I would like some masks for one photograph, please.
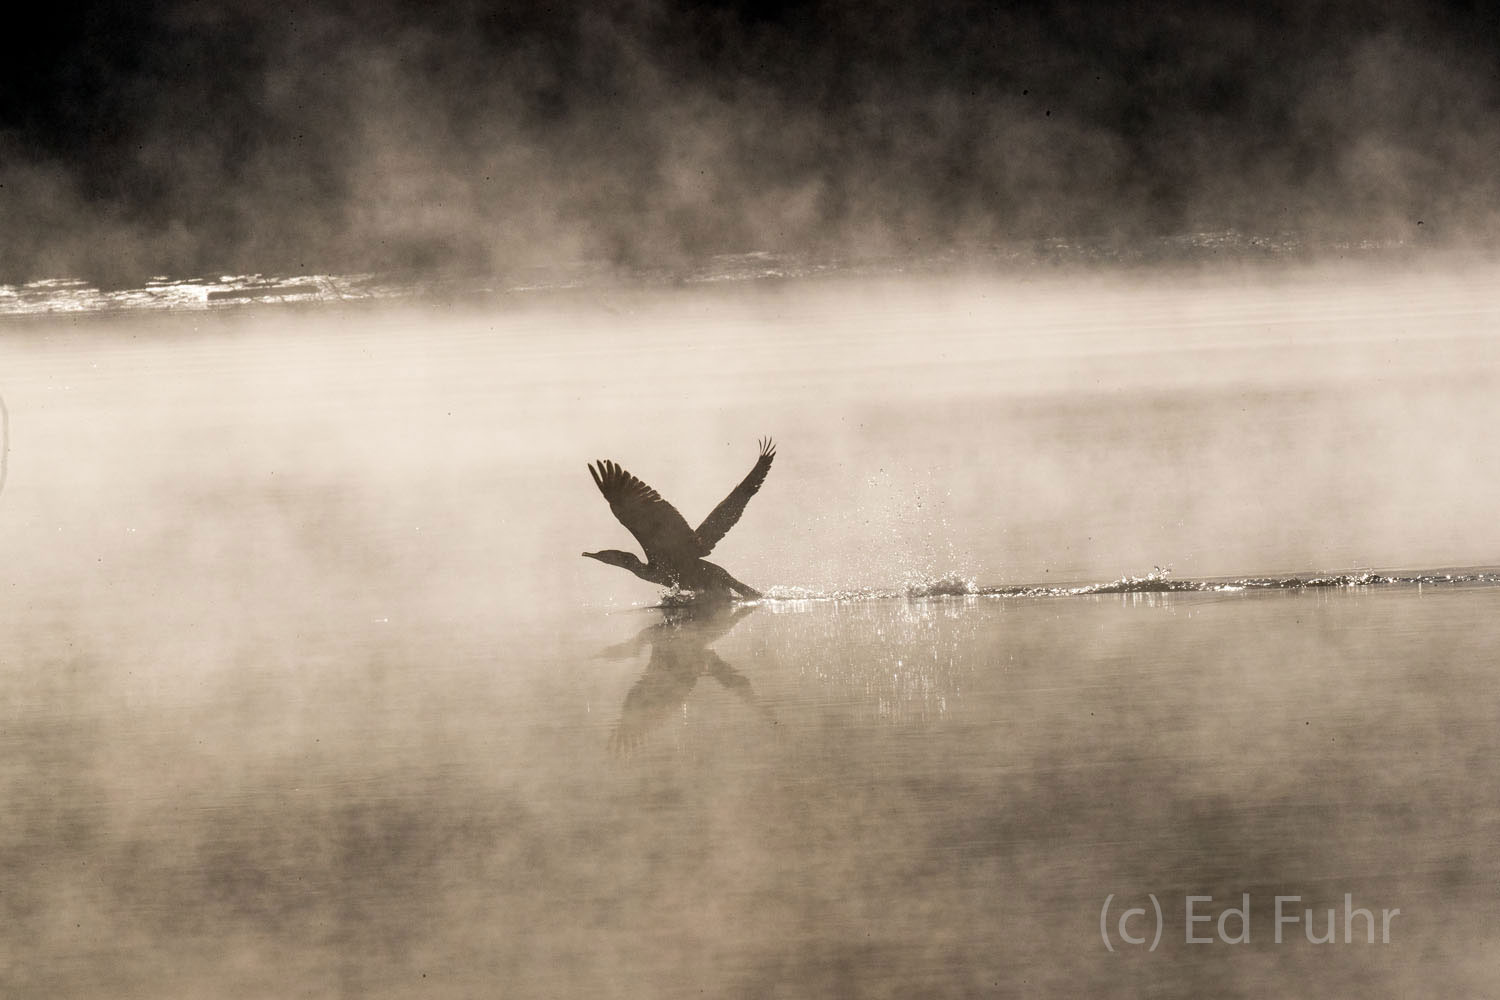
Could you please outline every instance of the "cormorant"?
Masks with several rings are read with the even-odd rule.
[[[732,592],[745,598],[758,599],[762,594],[734,578],[721,567],[702,559],[740,518],[748,502],[761,486],[775,457],[775,445],[769,438],[759,441],[760,456],[749,474],[708,516],[696,530],[691,529],[681,514],[656,491],[608,459],[589,465],[589,472],[617,518],[641,544],[647,558],[644,563],[633,553],[617,550],[581,553],[586,557],[627,569],[639,577],[663,587],[675,586],[693,591],[696,596],[727,597]]]

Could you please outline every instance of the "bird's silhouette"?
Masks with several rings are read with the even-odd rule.
[[[761,454],[749,474],[707,517],[697,529],[691,529],[682,515],[653,489],[612,461],[604,460],[588,465],[591,475],[619,521],[633,534],[646,554],[645,563],[633,553],[617,550],[583,552],[583,556],[626,569],[643,579],[661,586],[691,590],[697,597],[726,598],[733,594],[754,600],[762,594],[738,580],[721,567],[703,559],[740,518],[750,498],[760,489],[775,457],[775,443],[768,438],[759,442]]]

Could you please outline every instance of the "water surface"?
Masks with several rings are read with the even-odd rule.
[[[13,452],[0,508],[0,779],[1,971],[6,996],[994,996],[1483,993],[1493,990],[1498,699],[1490,673],[1499,590],[1487,578],[1274,589],[1068,594],[1070,588],[1171,569],[1169,580],[1432,570],[1495,563],[1500,300],[1490,274],[1471,272],[1029,280],[934,278],[642,292],[491,308],[276,309],[32,321],[0,332]],[[714,556],[739,577],[782,598],[718,614],[652,610],[656,589],[577,553],[631,544],[589,481],[585,461],[614,457],[698,521],[749,468],[764,433],[781,444],[768,482]],[[1349,895],[1369,909],[1400,908],[1388,945],[1273,943],[1275,895],[1324,911]],[[1160,948],[1105,948],[1098,919],[1107,896],[1146,907],[1152,892],[1167,910]],[[1249,943],[1186,945],[1183,898],[1203,894],[1214,917],[1252,894]]]

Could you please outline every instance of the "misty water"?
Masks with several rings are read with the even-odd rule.
[[[1500,467],[1500,295],[1493,267],[1311,267],[1127,274],[933,275],[563,293],[452,305],[403,303],[27,318],[0,329],[0,389],[9,410],[10,465],[0,503],[0,979],[5,997],[936,996],[1483,994],[1495,988],[1500,701],[1491,653],[1500,637],[1495,470]],[[766,433],[780,446],[769,479],[712,557],[769,599],[735,608],[658,610],[659,589],[579,553],[636,546],[595,489],[586,462],[617,459],[697,523],[747,471]],[[1275,897],[1300,896],[1287,912],[1336,910],[1335,943],[1310,944],[1302,923],[1275,924]],[[1232,581],[1374,573],[1409,582],[1241,588]],[[1343,940],[1344,895],[1372,913],[1378,943]],[[1072,593],[1134,576],[1144,592]],[[1165,591],[1169,580],[1228,581],[1211,589]]]

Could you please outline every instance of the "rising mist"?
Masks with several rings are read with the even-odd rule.
[[[51,10],[36,28],[8,33],[0,97],[0,281],[75,275],[110,284],[222,271],[468,270],[486,273],[582,260],[665,264],[719,252],[903,253],[1011,240],[1087,236],[1123,245],[1153,234],[1225,230],[1466,245],[1487,239],[1500,204],[1491,166],[1500,150],[1494,15],[1477,7],[1333,3],[1090,9],[1084,6],[824,3],[694,5],[638,1],[551,4],[385,3],[324,3],[268,13],[259,4],[166,2]]]

